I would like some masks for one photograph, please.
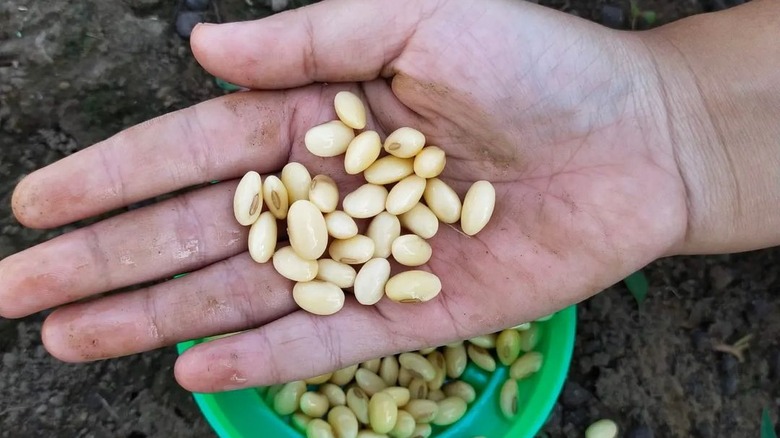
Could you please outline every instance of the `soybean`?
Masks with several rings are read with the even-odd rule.
[[[386,209],[390,214],[398,215],[406,212],[412,209],[421,199],[426,186],[426,180],[419,176],[413,174],[406,177],[400,181],[390,190],[386,199]]]
[[[468,340],[470,343],[476,345],[485,349],[490,349],[495,348],[497,336],[494,332],[490,334],[477,336]]]
[[[281,180],[287,191],[289,204],[292,205],[295,201],[302,200],[308,200],[308,193],[312,178],[305,166],[297,162],[291,162],[283,167],[281,174]]]
[[[301,412],[313,418],[319,418],[323,416],[328,412],[329,404],[327,397],[322,394],[310,391],[305,393],[301,396],[299,404]]]
[[[442,287],[440,279],[434,274],[420,270],[409,270],[395,275],[388,280],[385,287],[385,294],[393,301],[404,303],[417,303],[426,302],[436,297],[440,292]]]
[[[425,423],[421,423],[416,425],[411,438],[427,438],[431,436],[432,432],[432,428],[430,424]]]
[[[379,258],[388,258],[392,252],[392,242],[401,235],[401,225],[398,217],[386,211],[383,211],[374,217],[369,224],[366,231],[366,235],[374,241],[375,246],[374,257]]]
[[[277,242],[277,227],[276,220],[272,213],[270,211],[261,213],[257,220],[250,227],[248,238],[248,250],[251,257],[256,263],[265,263],[270,260],[275,251]]]
[[[354,130],[339,120],[333,120],[316,126],[309,129],[304,136],[304,143],[309,152],[319,157],[334,157],[345,152],[349,144],[354,139]]]
[[[525,378],[539,371],[543,361],[543,355],[539,352],[532,351],[524,354],[514,361],[509,370],[509,374],[513,379],[520,380]]]
[[[468,404],[472,403],[476,398],[476,392],[473,386],[466,382],[461,380],[455,380],[450,382],[449,382],[443,386],[443,391],[445,395],[450,396],[456,396],[461,398]]]
[[[443,170],[446,164],[446,154],[442,149],[436,146],[426,146],[415,156],[413,165],[414,173],[423,178],[433,178],[439,176]]]
[[[395,183],[412,174],[413,172],[413,159],[409,158],[401,158],[391,155],[380,158],[363,171],[363,175],[367,182],[378,185],[382,185]]]
[[[336,438],[354,438],[358,436],[359,424],[355,414],[348,408],[344,406],[336,406],[329,411],[327,416],[328,422],[332,428]]]
[[[496,341],[496,352],[500,362],[504,365],[507,366],[511,365],[519,356],[521,349],[521,336],[517,330],[511,329],[506,329],[499,334]]]
[[[358,387],[351,387],[346,394],[346,401],[347,405],[355,414],[357,419],[364,424],[369,424],[369,417],[368,413],[369,401],[369,397],[363,390]]]
[[[408,438],[412,436],[416,425],[416,422],[413,416],[404,410],[398,410],[397,414],[397,418],[394,426],[388,434],[393,438]]]
[[[298,200],[291,205],[288,212],[287,223],[287,228],[290,245],[300,257],[310,260],[316,260],[323,255],[327,247],[328,239],[328,235],[327,228],[323,214],[315,204],[310,201],[304,200]]]
[[[412,209],[398,216],[401,225],[410,231],[425,239],[430,239],[437,233],[439,226],[439,221],[435,214],[424,204],[418,202]]]
[[[353,287],[357,273],[355,269],[350,265],[327,258],[322,258],[317,261],[318,267],[316,277],[317,279],[330,282],[343,289]]]
[[[391,431],[396,424],[398,413],[398,409],[392,397],[384,392],[379,392],[371,396],[369,403],[369,423],[373,431],[377,433],[387,433]]]
[[[491,183],[487,181],[481,180],[472,184],[466,194],[462,205],[461,218],[461,228],[465,234],[472,236],[481,231],[488,223],[494,211],[496,195],[495,189]]]
[[[336,240],[331,243],[328,249],[329,254],[332,259],[345,264],[361,264],[370,260],[373,256],[375,248],[373,240],[364,235],[359,234],[348,239]]]
[[[412,399],[404,408],[404,410],[411,414],[415,419],[417,423],[430,423],[435,418],[439,408],[437,402],[421,399]]]
[[[334,180],[330,177],[326,175],[318,175],[313,178],[309,188],[309,200],[319,208],[322,213],[329,213],[335,211],[339,200],[339,193],[338,188]]]
[[[379,156],[382,148],[381,140],[378,134],[374,131],[369,130],[357,135],[349,144],[345,154],[344,165],[346,173],[353,175],[362,172],[375,162]]]
[[[467,409],[467,405],[465,401],[459,397],[449,397],[438,402],[438,409],[437,413],[431,422],[432,424],[440,426],[445,426],[453,424],[463,417]]]
[[[390,395],[395,401],[398,407],[402,407],[408,403],[411,398],[411,393],[409,389],[404,387],[395,386],[391,386],[384,389],[382,391]]]
[[[411,158],[418,154],[424,147],[426,140],[425,136],[419,131],[413,128],[407,127],[401,127],[389,134],[384,143],[384,149],[392,155],[401,158]]]
[[[275,412],[280,415],[289,415],[293,413],[298,409],[301,397],[306,391],[306,384],[301,380],[289,382],[284,385],[274,397],[273,406]]]
[[[306,435],[307,438],[335,438],[333,431],[330,425],[325,421],[319,418],[315,418],[310,421],[307,426]]]
[[[355,364],[340,369],[334,372],[330,380],[330,382],[336,385],[343,386],[347,384],[352,381],[359,366],[359,364]]]
[[[346,395],[343,389],[339,386],[335,384],[331,383],[323,383],[319,388],[320,392],[327,397],[330,406],[341,406],[346,404]]]
[[[618,428],[617,424],[613,421],[608,419],[602,419],[593,423],[586,429],[585,434],[585,438],[616,438],[618,435]]]
[[[368,183],[361,186],[354,191],[346,195],[342,202],[343,210],[349,215],[354,218],[368,218],[376,216],[385,209],[385,204],[388,192],[386,188],[381,185]]]
[[[363,129],[366,125],[366,113],[364,105],[360,98],[352,92],[346,91],[339,91],[334,98],[334,107],[337,115],[341,122],[353,129]]]
[[[518,388],[517,381],[510,378],[505,381],[502,386],[500,391],[499,402],[500,409],[503,415],[508,419],[512,419],[518,412]]]
[[[262,187],[262,179],[258,172],[253,171],[249,171],[242,177],[237,186],[234,194],[233,205],[234,217],[240,225],[247,226],[252,225],[259,217],[262,211],[263,202]]]
[[[298,306],[310,313],[323,316],[331,315],[342,309],[345,301],[345,296],[343,290],[334,284],[320,280],[314,280],[306,282],[297,282],[293,288],[293,298]]]
[[[439,178],[432,178],[427,180],[426,187],[423,196],[427,205],[440,221],[448,224],[452,224],[460,220],[462,204],[456,192]]]
[[[385,285],[389,278],[391,270],[390,264],[388,260],[384,258],[373,258],[364,264],[360,269],[355,278],[354,285],[354,294],[357,301],[363,305],[372,305],[377,303],[384,295],[384,291]]]
[[[414,377],[420,378],[427,382],[433,380],[436,374],[436,370],[432,364],[423,356],[417,353],[406,352],[399,355],[399,362],[402,368],[408,369]]]
[[[466,348],[463,344],[455,346],[447,346],[444,351],[447,372],[447,376],[454,379],[459,378],[465,370],[468,363],[468,358]]]
[[[395,355],[390,355],[383,358],[380,365],[379,374],[388,386],[392,386],[396,384],[398,378],[400,365]]]
[[[299,256],[289,245],[276,250],[272,257],[272,262],[275,269],[279,274],[290,280],[298,282],[303,282],[313,280],[317,275],[319,266],[317,261],[305,259]]]
[[[358,386],[369,396],[373,396],[387,387],[387,384],[375,373],[364,368],[359,368],[356,373],[355,380]]]
[[[287,190],[282,181],[274,175],[269,175],[262,185],[263,197],[265,204],[276,219],[285,220],[287,215],[289,206],[289,199]]]
[[[381,362],[381,358],[375,358],[367,361],[363,362],[360,364],[360,368],[363,368],[368,370],[374,373],[378,373],[380,368]]]
[[[406,234],[398,237],[394,240],[391,246],[391,252],[395,260],[400,264],[406,266],[414,267],[422,265],[428,262],[432,255],[432,249],[430,244],[418,235],[414,234]]]
[[[358,232],[358,228],[356,223],[353,218],[343,211],[339,210],[336,210],[324,215],[327,231],[333,237],[337,239],[347,239],[355,236]]]
[[[469,358],[480,368],[486,371],[491,372],[495,371],[496,367],[496,363],[495,360],[487,350],[481,347],[472,344],[467,347],[467,353]]]

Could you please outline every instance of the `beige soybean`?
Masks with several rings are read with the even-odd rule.
[[[274,397],[273,406],[275,412],[280,415],[290,415],[298,409],[301,397],[306,391],[306,385],[304,381],[299,380],[285,383]]]
[[[495,189],[489,181],[481,180],[472,184],[465,196],[463,201],[460,220],[461,228],[466,235],[474,235],[481,231],[488,223],[494,211],[496,196]]]
[[[439,219],[425,204],[417,203],[412,209],[398,216],[400,223],[403,227],[425,239],[430,239],[437,233],[439,226]]]
[[[503,365],[508,366],[512,364],[519,356],[521,349],[521,336],[519,332],[513,329],[507,329],[500,332],[496,340],[496,352],[499,360]]]
[[[326,258],[317,260],[318,268],[317,273],[315,278],[332,283],[341,288],[345,289],[353,286],[357,273],[355,269],[350,265]]]
[[[389,394],[382,392],[378,392],[371,396],[369,403],[369,423],[373,431],[377,433],[387,433],[391,431],[397,420],[398,408],[394,400]]]
[[[248,250],[251,257],[256,263],[265,263],[270,260],[275,251],[277,242],[277,226],[276,219],[269,210],[262,213],[257,220],[250,227],[248,237]]]
[[[333,372],[330,382],[336,385],[342,386],[346,385],[352,381],[359,366],[359,364],[356,364],[345,367]]]
[[[410,438],[413,434],[416,422],[413,416],[404,410],[398,410],[396,422],[394,426],[388,434],[391,438]]]
[[[473,386],[466,382],[461,380],[454,380],[444,385],[442,390],[446,396],[450,397],[454,396],[462,398],[468,405],[476,399],[476,392]]]
[[[401,225],[398,217],[383,210],[370,221],[365,234],[372,239],[375,245],[374,258],[388,258],[391,254],[392,243],[401,233]]]
[[[468,359],[466,347],[462,344],[452,347],[448,346],[444,349],[444,353],[446,365],[447,376],[451,378],[459,378],[465,370],[468,363]]]
[[[319,280],[314,280],[306,282],[297,282],[293,288],[293,298],[298,306],[310,313],[322,316],[331,315],[342,309],[345,301],[345,295],[342,289],[332,283]]]
[[[438,410],[436,415],[431,422],[433,425],[444,426],[450,425],[461,419],[466,412],[467,408],[467,405],[465,401],[459,397],[449,397],[438,402]]]
[[[499,402],[500,410],[507,419],[511,419],[518,413],[518,386],[516,381],[510,378],[504,382],[501,388],[499,396]]]
[[[406,352],[399,355],[399,362],[401,367],[409,370],[414,377],[422,379],[427,382],[433,380],[436,374],[436,369],[430,361],[420,354],[411,352]]]
[[[446,344],[447,347],[455,347],[464,345],[464,342],[462,341],[458,341],[454,342]]]
[[[331,243],[328,251],[331,258],[339,262],[349,264],[361,264],[370,260],[373,256],[375,247],[372,239],[364,235],[359,234],[348,239],[336,240]]]
[[[364,264],[358,272],[354,282],[354,294],[357,301],[363,305],[373,305],[380,301],[384,294],[384,287],[389,278],[391,271],[391,267],[389,261],[384,258],[373,258]]]
[[[321,157],[334,157],[345,152],[349,144],[353,139],[355,135],[353,129],[343,123],[339,120],[333,120],[316,126],[309,129],[304,136],[304,143],[307,149],[314,155]]]
[[[437,390],[441,388],[445,380],[446,376],[446,365],[444,355],[438,351],[434,351],[427,356],[427,360],[431,363],[436,371],[434,378],[428,382],[429,390]]]
[[[366,125],[366,113],[364,105],[360,98],[352,92],[346,91],[339,91],[334,98],[334,109],[339,119],[346,125],[354,129],[363,129]]]
[[[301,396],[299,404],[301,412],[313,418],[318,418],[323,416],[328,412],[329,404],[327,397],[322,394],[310,391],[305,393]]]
[[[415,419],[417,423],[430,423],[435,418],[439,408],[438,403],[430,400],[420,399],[412,399],[405,405],[404,410],[412,415]]]
[[[422,355],[426,355],[426,356],[436,350],[437,347],[427,347],[429,348],[422,349],[417,352]]]
[[[391,386],[384,389],[383,391],[390,395],[395,401],[398,407],[402,407],[408,403],[411,398],[411,394],[409,388],[396,386]]]
[[[486,371],[491,372],[495,371],[496,367],[496,361],[487,350],[481,347],[471,344],[467,348],[467,353],[469,358],[480,368]]]
[[[617,424],[613,421],[608,419],[602,419],[593,423],[586,429],[585,434],[585,438],[616,438],[618,435],[618,428]]]
[[[263,199],[266,205],[275,218],[281,220],[285,219],[288,211],[289,201],[286,187],[284,185],[280,179],[274,175],[269,175],[265,180],[262,186]]]
[[[355,380],[357,384],[368,396],[372,396],[386,388],[387,386],[383,379],[373,372],[364,368],[359,368],[356,373]]]
[[[371,359],[360,364],[360,368],[363,368],[368,370],[374,373],[378,373],[381,365],[381,358],[374,358],[376,359]]]
[[[541,338],[541,332],[539,328],[538,324],[532,324],[528,329],[520,333],[521,337],[521,350],[526,352],[534,350],[538,344]]]
[[[359,424],[355,414],[347,406],[337,406],[328,411],[327,419],[333,430],[336,438],[356,438],[359,430]]]
[[[549,320],[556,314],[552,313],[554,314],[549,314],[540,318],[535,319],[534,322],[544,322]]]
[[[456,192],[439,178],[432,178],[427,180],[426,186],[423,197],[427,205],[440,221],[446,223],[451,224],[456,222],[460,219],[461,213],[461,202]]]
[[[369,130],[361,133],[354,138],[349,144],[345,154],[344,165],[346,173],[353,175],[358,174],[366,169],[376,161],[380,154],[383,145],[377,132]]]
[[[437,402],[442,400],[446,398],[447,397],[441,389],[434,389],[436,390],[431,390],[429,391],[427,399],[433,401]]]
[[[289,205],[292,205],[295,201],[302,200],[308,200],[308,193],[312,178],[306,167],[300,163],[296,162],[290,162],[283,167],[281,174],[281,180],[287,191]]]
[[[305,433],[308,423],[313,419],[306,415],[301,412],[296,412],[292,414],[292,415],[290,420],[294,428],[300,431]]]
[[[395,183],[412,174],[413,174],[413,159],[409,158],[401,158],[390,155],[378,159],[363,171],[363,176],[367,182],[378,185],[383,185]]]
[[[497,336],[494,332],[489,334],[477,336],[468,340],[470,343],[486,349],[490,349],[495,348]]]
[[[426,186],[426,180],[414,174],[406,177],[397,183],[389,192],[386,201],[386,209],[390,214],[398,215],[406,212],[412,209],[421,199]]]
[[[369,397],[363,390],[358,387],[353,387],[348,389],[346,395],[346,401],[347,405],[355,414],[357,419],[363,424],[368,424],[369,422],[368,410],[369,404]]]
[[[334,180],[330,177],[326,175],[316,175],[312,180],[309,189],[309,200],[323,213],[329,213],[335,211],[339,200],[339,190]]]
[[[329,381],[332,376],[332,373],[326,373],[320,375],[309,378],[304,380],[306,384],[313,385],[319,385]]]
[[[319,418],[312,419],[307,425],[306,434],[306,438],[335,438],[332,428],[327,422]]]
[[[269,387],[263,399],[267,406],[273,407],[274,406],[276,394],[277,394],[284,388],[284,384],[277,384]]]
[[[379,374],[388,386],[392,386],[396,384],[398,378],[400,365],[395,355],[390,355],[383,358],[380,365]]]
[[[404,368],[400,368],[399,370],[398,379],[398,384],[399,386],[408,387],[410,383],[414,377],[412,374],[409,370]]]
[[[276,250],[272,257],[272,262],[275,269],[279,274],[290,280],[298,282],[303,282],[313,280],[316,276],[318,272],[318,262],[313,260],[302,259],[289,245]]]
[[[433,178],[439,176],[442,172],[446,164],[446,154],[442,149],[436,146],[426,146],[414,157],[413,169],[415,174],[423,178]]]
[[[391,252],[394,259],[401,265],[413,267],[423,265],[429,261],[432,255],[432,248],[430,244],[421,237],[415,234],[406,234],[398,237],[394,240],[391,246]]]
[[[240,180],[235,190],[233,202],[233,207],[234,217],[240,225],[247,226],[252,225],[259,217],[262,211],[263,204],[262,183],[261,175],[254,171],[249,171]]]
[[[531,327],[531,323],[525,322],[527,323],[522,323],[516,326],[515,326],[511,328],[515,330],[522,331],[529,330]]]
[[[402,303],[415,303],[426,302],[434,298],[440,293],[442,285],[440,279],[434,274],[420,270],[409,270],[395,275],[390,278],[386,284],[385,289],[385,293],[391,300]]]
[[[373,217],[384,211],[388,192],[386,188],[380,185],[372,184],[368,183],[360,186],[355,190],[345,196],[342,202],[343,210],[349,215],[354,218],[361,218],[361,219]]]
[[[324,215],[327,231],[333,237],[337,239],[346,239],[355,236],[358,232],[358,228],[356,223],[353,218],[343,211],[339,210],[335,210]]]
[[[427,383],[424,379],[417,377],[411,380],[408,386],[410,394],[410,399],[427,399],[429,391]]]
[[[429,438],[432,434],[432,429],[431,425],[426,423],[416,425],[411,438]]]
[[[287,223],[288,238],[291,246],[300,257],[310,260],[316,260],[322,256],[327,248],[328,238],[328,234],[324,216],[317,206],[310,201],[304,200],[299,200],[291,205],[288,212]]]
[[[323,383],[318,389],[321,393],[327,397],[330,406],[341,406],[346,404],[346,395],[343,389],[339,386],[335,384],[331,383]]]
[[[513,379],[520,380],[525,378],[539,371],[541,368],[543,361],[543,356],[541,353],[532,351],[524,354],[512,363],[509,370],[509,374]]]
[[[419,131],[413,128],[407,127],[401,127],[389,134],[385,140],[383,149],[392,155],[401,158],[411,158],[418,154],[424,147],[426,140],[425,136]]]

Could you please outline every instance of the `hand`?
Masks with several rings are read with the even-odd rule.
[[[181,194],[157,204],[109,218],[0,261],[0,315],[18,317],[71,302],[48,316],[43,329],[43,342],[53,355],[65,361],[97,360],[145,351],[200,337],[249,329],[244,333],[201,345],[180,356],[175,370],[178,381],[189,390],[205,392],[268,384],[316,375],[368,359],[475,336],[539,317],[583,300],[673,249],[684,236],[686,217],[684,187],[670,149],[669,133],[655,126],[665,116],[645,50],[636,39],[530,3],[498,0],[477,3],[465,1],[420,2],[333,0],[250,23],[198,26],[191,37],[198,61],[213,74],[256,90],[218,98],[140,125],[30,175],[20,183],[12,201],[16,216],[28,227],[56,227],[138,201],[213,180],[225,181]],[[250,169],[265,174],[277,172],[289,161],[302,162],[314,174],[325,173],[336,178],[343,196],[361,181],[343,176],[343,158],[320,159],[307,152],[302,140],[307,128],[334,118],[333,95],[344,88],[360,94],[369,108],[369,126],[384,135],[401,126],[415,127],[449,154],[444,178],[462,197],[471,182],[485,178],[495,184],[497,199],[493,220],[472,239],[445,225],[430,242],[435,251],[427,268],[442,278],[443,292],[433,301],[415,305],[383,301],[367,308],[349,299],[341,313],[317,318],[297,308],[291,297],[291,283],[275,273],[271,264],[255,264],[246,253],[247,231],[232,218],[232,192],[240,176]],[[109,291],[165,278],[188,271],[186,277],[84,302],[72,302]]]

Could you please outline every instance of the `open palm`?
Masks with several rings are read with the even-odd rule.
[[[198,337],[242,330],[249,331],[193,348],[178,360],[176,371],[180,383],[193,391],[212,391],[273,383],[311,376],[371,358],[467,338],[533,319],[584,299],[672,249],[686,227],[685,195],[664,128],[662,100],[651,89],[653,78],[638,42],[589,23],[529,4],[511,1],[473,2],[464,1],[418,2],[333,0],[257,22],[195,29],[192,45],[199,60],[211,73],[258,90],[223,97],[147,122],[41,170],[21,182],[13,199],[16,216],[29,227],[52,227],[93,216],[130,203],[213,180],[225,181],[96,223],[0,261],[0,314],[14,318],[116,289],[190,272],[186,277],[66,306],[49,315],[43,330],[44,343],[54,356],[71,361],[93,360],[139,352]],[[375,306],[362,306],[352,299],[334,316],[318,317],[299,310],[291,298],[291,283],[274,272],[271,264],[255,264],[246,253],[247,230],[236,223],[231,208],[235,179],[250,169],[265,174],[277,172],[289,161],[302,162],[313,173],[334,176],[343,195],[361,184],[360,177],[344,177],[342,157],[323,159],[311,155],[302,144],[306,129],[333,118],[333,96],[344,88],[360,94],[369,108],[369,127],[384,135],[401,126],[414,126],[449,154],[443,179],[462,196],[474,180],[490,180],[496,187],[497,201],[493,219],[482,232],[471,238],[446,225],[430,240],[434,253],[426,268],[442,278],[443,292],[431,302],[411,305],[382,300]]]

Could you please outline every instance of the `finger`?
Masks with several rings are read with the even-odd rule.
[[[214,75],[244,86],[263,89],[294,87],[315,82],[363,81],[376,78],[399,57],[421,18],[431,14],[431,10],[437,6],[428,2],[391,0],[387,1],[333,0],[293,10],[256,21],[215,25],[198,25],[192,33],[191,42],[193,53],[204,68]]]
[[[291,282],[277,274],[270,263],[257,264],[245,253],[209,266],[180,278],[128,293],[115,295],[90,302],[74,304],[57,310],[46,319],[42,331],[43,342],[49,352],[60,360],[74,362],[98,360],[142,352],[170,345],[187,340],[248,329],[270,322],[295,310],[296,306],[291,296]]]
[[[313,94],[313,89],[287,93],[238,93],[213,100],[157,118],[129,129],[31,174],[21,181],[13,195],[12,204],[15,215],[26,226],[40,228],[55,227],[109,211],[136,202],[209,181],[235,178],[250,170],[255,170],[261,173],[272,172],[284,162],[289,151],[291,127],[295,125],[293,114],[315,106],[319,101],[308,101],[300,108],[296,108],[301,96]]]
[[[185,352],[177,361],[175,371],[178,382],[190,391],[210,392],[273,384],[315,376],[352,364],[379,357],[417,349],[429,345],[442,345],[458,337],[443,299],[412,305],[395,303],[385,298],[375,306],[364,306],[349,298],[340,312],[327,317],[315,316],[300,310],[257,329],[196,346]]]
[[[0,261],[0,277],[4,286],[0,289],[0,315],[7,317],[22,317],[41,310],[87,297],[96,293],[112,290],[193,270],[243,251],[247,248],[248,229],[238,224],[233,216],[232,199],[237,182],[233,180],[203,188],[142,209],[135,210],[60,236]]]

